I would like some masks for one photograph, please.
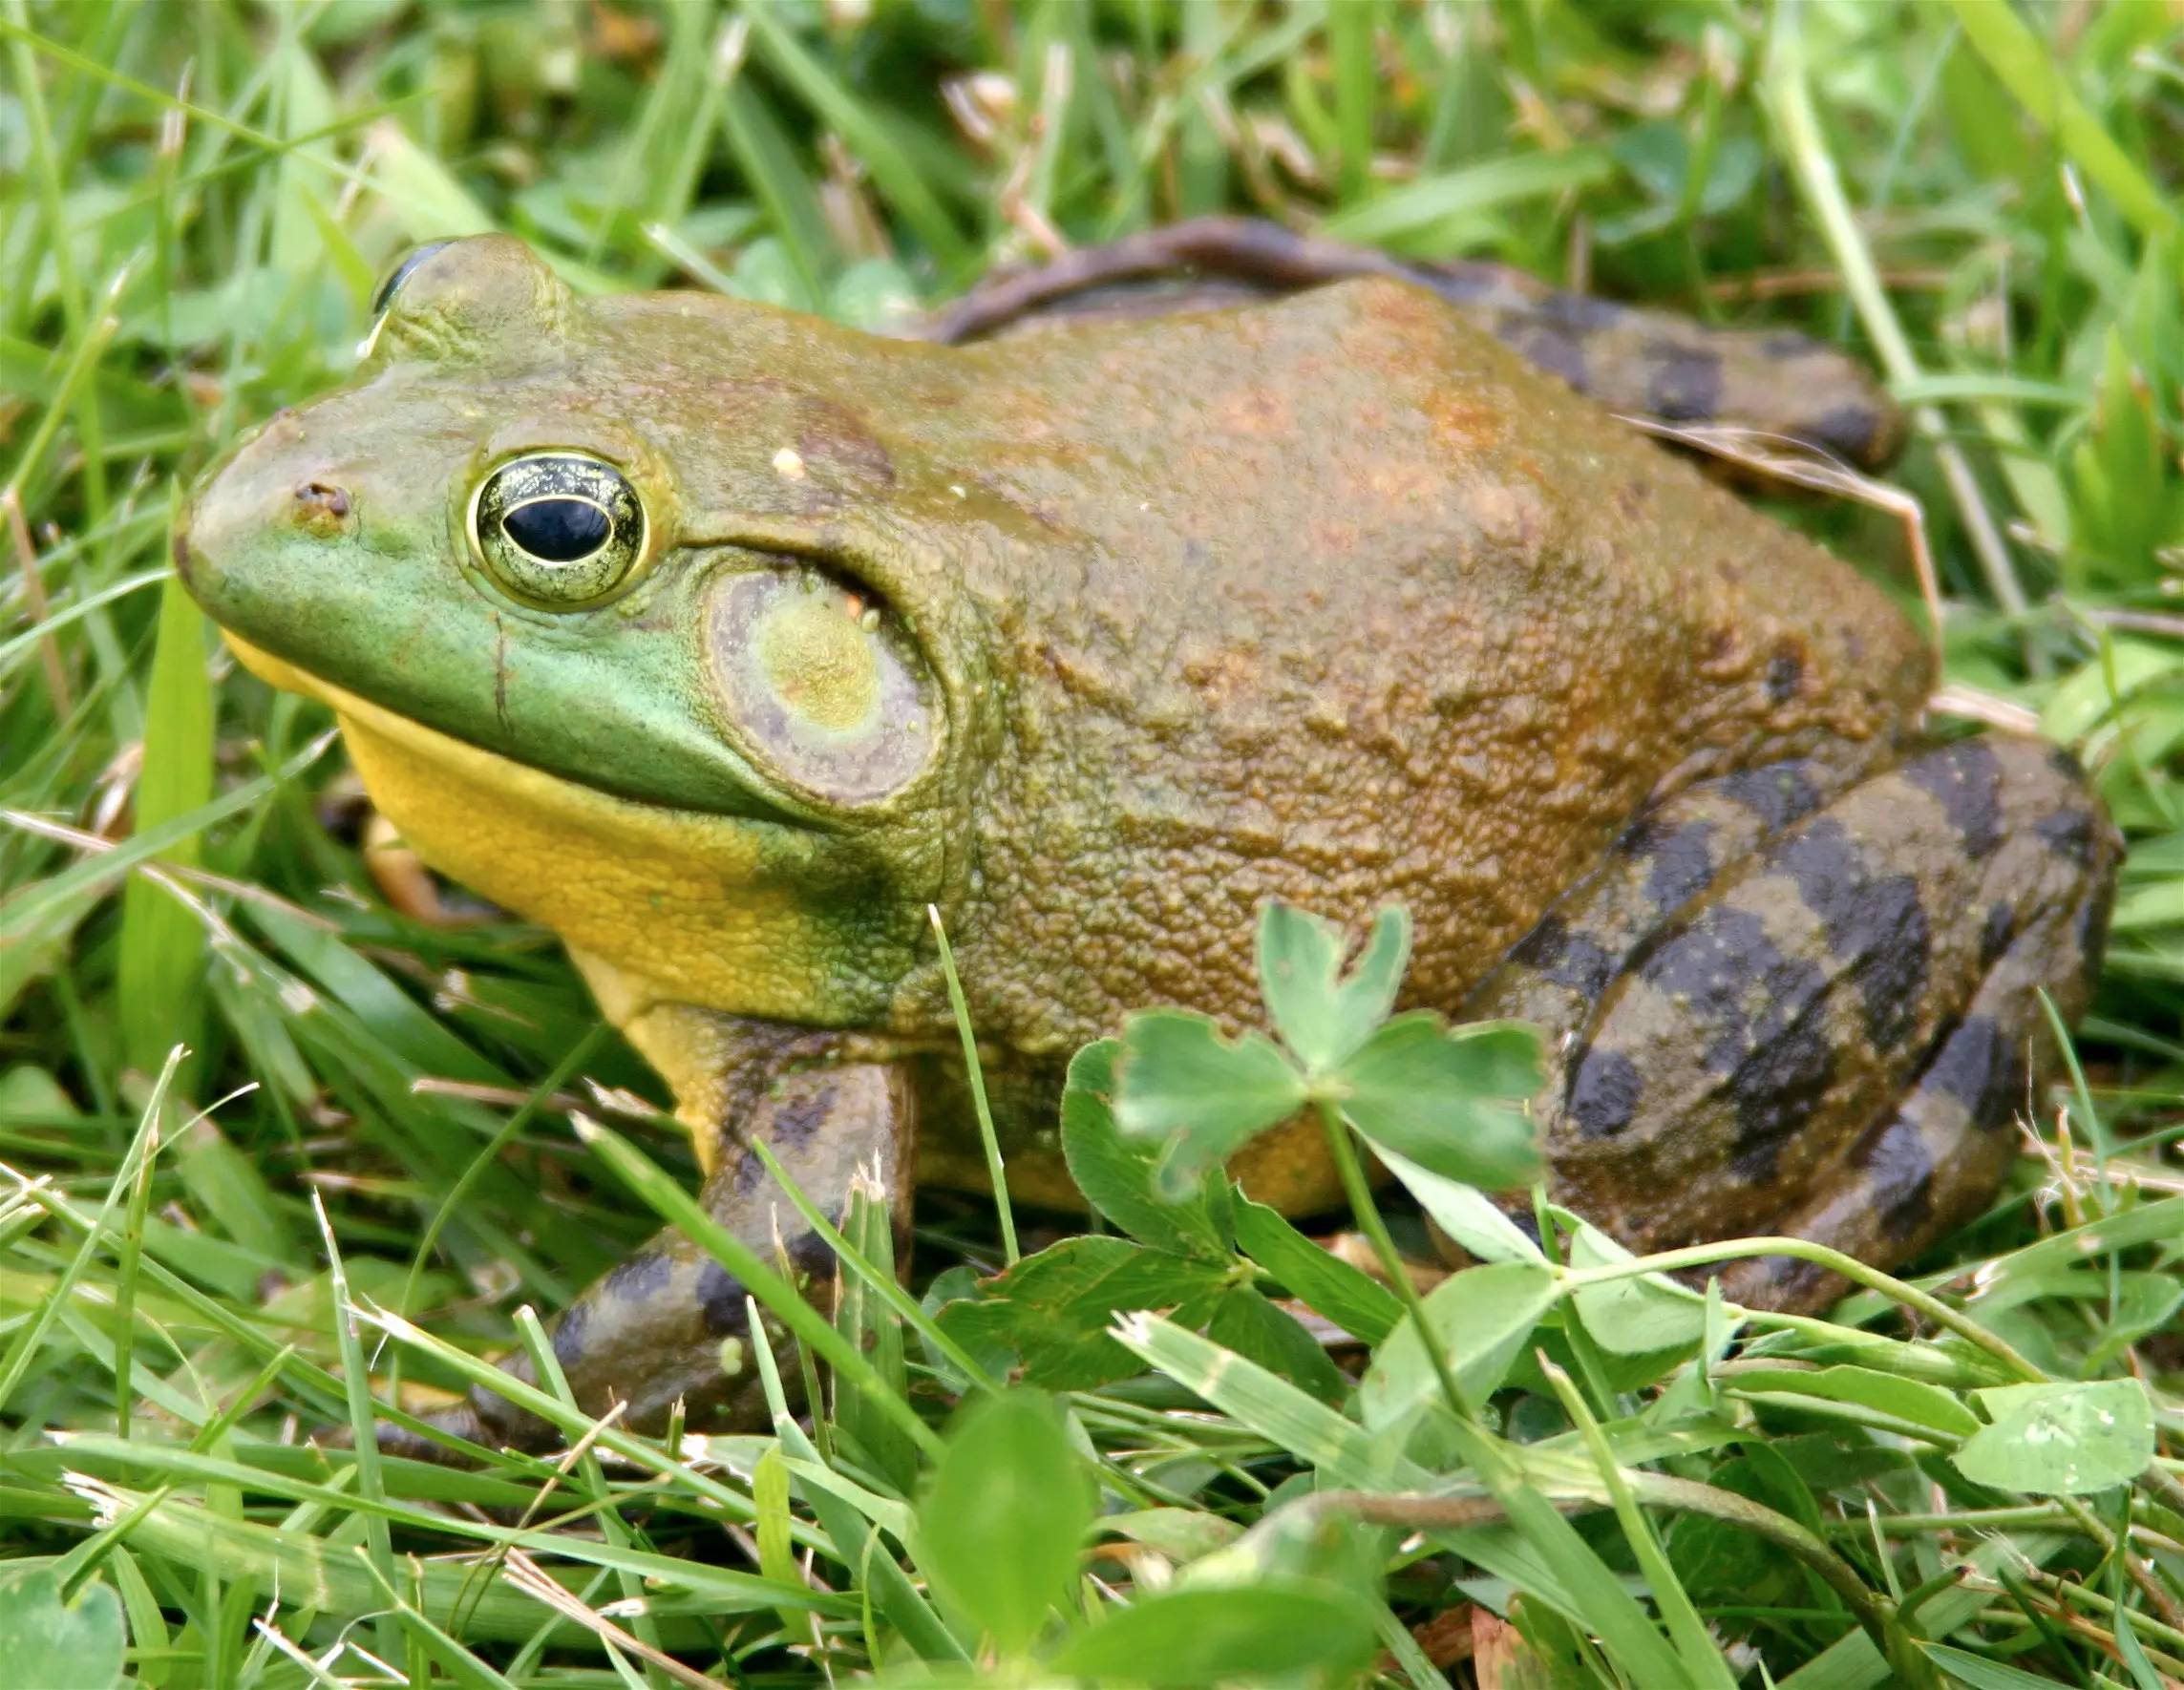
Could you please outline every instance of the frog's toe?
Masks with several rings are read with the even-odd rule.
[[[680,1414],[693,1428],[757,1429],[770,1418],[750,1327],[751,1296],[744,1284],[683,1234],[669,1229],[592,1283],[562,1312],[549,1335],[555,1367],[577,1412],[644,1434],[659,1432]],[[883,1194],[899,1218],[907,1216],[912,1121],[901,1077],[880,1066],[846,1066],[776,1077],[737,1134],[722,1134],[727,1157],[707,1181],[698,1200],[713,1221],[789,1278],[812,1300],[832,1300],[838,1264],[824,1237],[808,1229],[747,1138],[761,1135],[804,1196],[839,1221],[857,1190]],[[481,1385],[465,1400],[423,1418],[432,1429],[482,1446],[540,1451],[574,1441],[570,1430]],[[460,1455],[432,1436],[389,1424],[377,1434],[381,1450],[429,1460],[457,1460]],[[501,1369],[513,1382],[537,1386],[539,1373],[526,1354],[503,1360]],[[781,1341],[769,1318],[769,1341]]]
[[[2004,1126],[2054,1059],[2042,992],[2068,1022],[2085,1006],[2103,935],[2118,845],[2074,762],[2036,742],[1996,736],[1950,744],[1829,796],[1796,765],[1695,788],[1637,826],[1601,875],[1576,891],[1482,989],[1470,1009],[1545,1021],[1562,1059],[1539,1103],[1560,1198],[1639,1247],[1661,1249],[1705,1237],[1788,1232],[1886,1266],[1904,1259],[1968,1217],[1994,1189],[2013,1151]],[[1752,1302],[1811,1305],[1832,1289],[1819,1277],[1775,1262],[1731,1276],[1733,1294]]]

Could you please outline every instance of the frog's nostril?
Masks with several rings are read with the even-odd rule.
[[[350,496],[343,489],[322,481],[308,480],[297,484],[294,496],[308,514],[322,514],[338,519],[348,516],[351,508]]]

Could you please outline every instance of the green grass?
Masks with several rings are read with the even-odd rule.
[[[123,1616],[133,1679],[171,1689],[386,1682],[554,1686],[1085,1676],[1310,1681],[1459,1682],[2159,1685],[2184,1676],[2184,38],[2168,6],[1828,3],[1187,4],[900,0],[753,7],[0,0],[0,1678],[108,1684]],[[689,1157],[546,935],[504,922],[429,927],[390,907],[364,870],[358,802],[321,711],[236,675],[164,564],[176,490],[240,427],[343,378],[376,271],[411,241],[496,226],[523,233],[593,286],[712,285],[872,324],[901,301],[946,299],[997,261],[1219,208],[1247,208],[1419,254],[1477,256],[1723,322],[1792,325],[1859,348],[1921,414],[1901,470],[1940,578],[1952,704],[2081,742],[2131,844],[2098,1004],[1994,1212],[1904,1283],[1877,1278],[1829,1320],[1730,1326],[1590,1246],[1567,1264],[1527,1260],[1445,1183],[1409,1182],[1509,1257],[1450,1282],[1446,1356],[1421,1346],[1395,1300],[1250,1209],[1172,1205],[1117,1140],[1101,1206],[1132,1236],[1072,1240],[1049,1266],[1137,1249],[1225,1318],[1057,1320],[1051,1401],[987,1388],[1008,1361],[890,1289],[886,1226],[852,1217],[871,1276],[841,1320],[872,1363],[816,1426],[679,1449],[608,1428],[575,1460],[443,1469],[310,1447],[308,1436],[369,1418],[364,1387],[456,1383],[646,1234]],[[912,1288],[956,1292],[1003,1256],[989,1205],[928,1203]],[[1247,1297],[1265,1283],[1386,1334],[1366,1396]],[[1901,516],[1850,502],[1783,507],[1916,602]],[[2034,1457],[2061,1447],[2112,1465],[2116,1483],[2065,1495]],[[1465,1602],[1487,1611],[1487,1669],[1443,1648]],[[775,1382],[815,1368],[800,1348],[757,1359]],[[70,1629],[32,1670],[29,1624]],[[1021,1215],[1027,1252],[1065,1224]]]

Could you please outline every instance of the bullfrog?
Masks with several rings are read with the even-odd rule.
[[[1887,1266],[1975,1215],[2014,1153],[2010,1124],[2053,1058],[2040,995],[2074,1018],[2099,958],[2119,845],[2083,772],[2064,750],[2006,732],[1940,741],[1926,728],[1931,648],[1885,591],[1615,417],[1765,413],[1768,368],[1791,371],[1784,425],[1853,453],[1885,451],[1891,428],[1870,384],[1796,336],[1708,337],[1610,307],[1359,256],[1324,286],[1311,264],[1074,311],[1069,296],[1187,262],[1203,275],[1219,242],[1180,240],[999,285],[923,338],[885,338],[766,305],[688,291],[581,298],[521,241],[490,234],[423,247],[388,281],[354,380],[245,436],[194,492],[172,539],[178,571],[250,671],[330,706],[371,799],[430,865],[560,936],[604,1012],[669,1085],[705,1171],[702,1204],[722,1225],[827,1296],[836,1262],[754,1154],[761,1141],[824,1210],[875,1188],[905,1217],[915,1185],[978,1187],[986,1177],[932,919],[950,933],[1013,1194],[1038,1203],[1074,1201],[1054,1128],[1067,1058],[1139,1006],[1177,1003],[1242,1027],[1258,1017],[1254,914],[1279,898],[1352,926],[1400,901],[1415,920],[1406,1003],[1538,1025],[1550,1068],[1535,1106],[1556,1197],[1641,1250],[1740,1234],[1801,1235]],[[604,1277],[560,1315],[552,1343],[579,1405],[638,1424],[754,1411],[743,1286],[671,1231]],[[1300,1126],[1255,1141],[1231,1169],[1251,1194],[1295,1215],[1340,1202],[1321,1138]],[[482,1442],[541,1443],[551,1430],[482,1387],[438,1416],[441,1431]],[[1776,1257],[1732,1268],[1726,1293],[1750,1306],[1808,1307],[1828,1285]]]

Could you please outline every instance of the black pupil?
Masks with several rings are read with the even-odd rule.
[[[507,536],[532,557],[553,562],[574,561],[591,555],[607,539],[611,527],[607,514],[595,504],[575,497],[547,497],[527,502],[505,513],[501,522]]]
[[[386,309],[410,275],[421,263],[450,243],[446,240],[420,244],[405,256],[380,285],[371,302],[371,313],[374,318]]]

